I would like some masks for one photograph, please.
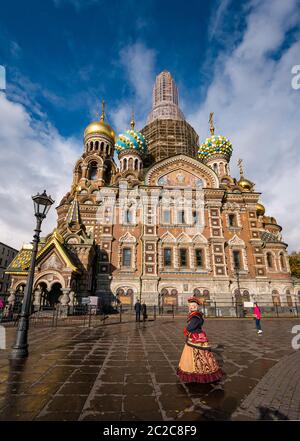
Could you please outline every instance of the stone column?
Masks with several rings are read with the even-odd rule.
[[[15,295],[16,293],[14,289],[12,288],[11,287],[8,291],[10,294],[8,298],[8,304],[13,306],[15,302],[16,295]]]
[[[66,289],[62,289],[63,294],[62,295],[59,300],[61,305],[63,306],[67,306],[70,301],[69,292],[70,294],[70,289],[68,288]]]
[[[39,309],[40,307],[41,302],[41,298],[42,292],[40,288],[36,288],[34,291],[34,297],[33,304],[35,308],[35,310]]]

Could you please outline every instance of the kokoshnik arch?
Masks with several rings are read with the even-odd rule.
[[[90,123],[84,131],[84,152],[74,166],[72,189],[64,196],[57,208],[57,228],[41,241],[37,258],[34,286],[34,305],[71,305],[90,295],[100,296],[102,303],[110,303],[117,296],[123,304],[132,304],[140,297],[150,305],[162,302],[181,306],[193,294],[208,301],[213,299],[221,304],[241,296],[246,300],[274,303],[283,301],[292,304],[300,295],[300,284],[296,286],[291,277],[287,253],[287,244],[282,240],[281,229],[274,217],[266,216],[264,206],[259,202],[260,194],[253,183],[245,177],[241,160],[239,180],[232,177],[230,171],[232,144],[226,137],[215,135],[212,113],[210,117],[210,136],[200,145],[197,133],[186,120],[179,107],[178,90],[170,72],[164,71],[157,76],[153,91],[153,105],[145,126],[139,133],[132,118],[130,129],[116,137],[115,132],[105,120],[104,104],[100,120]],[[14,302],[16,295],[22,295],[30,260],[31,246],[25,245],[12,262],[7,271],[12,276],[9,301]],[[114,160],[117,153],[119,165]]]

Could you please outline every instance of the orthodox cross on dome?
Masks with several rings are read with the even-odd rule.
[[[213,118],[214,113],[212,112],[210,112],[209,121],[210,127],[210,131],[212,136],[214,135],[215,129],[214,125]]]
[[[100,117],[100,121],[101,121],[103,122],[105,118],[105,102],[103,98],[102,101],[102,112]]]
[[[241,159],[240,158],[237,162],[238,168],[239,166],[240,174],[240,178],[244,178],[244,173],[243,164],[243,160]]]
[[[134,110],[132,108],[132,114],[131,121],[130,126],[131,124],[131,129],[134,130],[135,126],[134,114]]]

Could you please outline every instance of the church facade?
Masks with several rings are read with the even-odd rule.
[[[300,286],[296,286],[291,277],[286,244],[282,238],[281,229],[274,217],[266,215],[264,206],[260,202],[260,194],[250,180],[246,178],[240,161],[240,176],[237,180],[230,174],[231,143],[226,137],[215,134],[212,113],[210,117],[210,135],[202,144],[196,132],[185,119],[179,107],[177,86],[169,72],[165,71],[157,76],[153,91],[153,105],[145,127],[138,133],[132,116],[131,128],[118,136],[105,120],[104,105],[100,120],[90,123],[84,131],[83,153],[74,166],[72,187],[57,206],[57,228],[40,242],[36,266],[34,288],[34,302],[36,306],[59,303],[69,305],[91,295],[100,297],[102,303],[110,303],[117,298],[125,305],[132,305],[138,297],[148,304],[185,305],[188,297],[194,294],[207,302],[214,301],[225,304],[240,299],[274,304],[287,303],[291,305],[300,299]],[[25,245],[7,269],[11,277],[10,300],[23,293],[31,254],[31,245]]]

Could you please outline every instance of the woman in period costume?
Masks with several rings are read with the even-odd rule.
[[[202,312],[198,310],[200,302],[196,297],[188,298],[189,313],[187,321],[187,325],[184,330],[184,334],[186,337],[186,341],[177,370],[177,375],[183,382],[188,383],[196,382],[197,383],[210,383],[220,380],[224,374],[220,368],[210,348],[206,334],[202,329],[204,321]]]

